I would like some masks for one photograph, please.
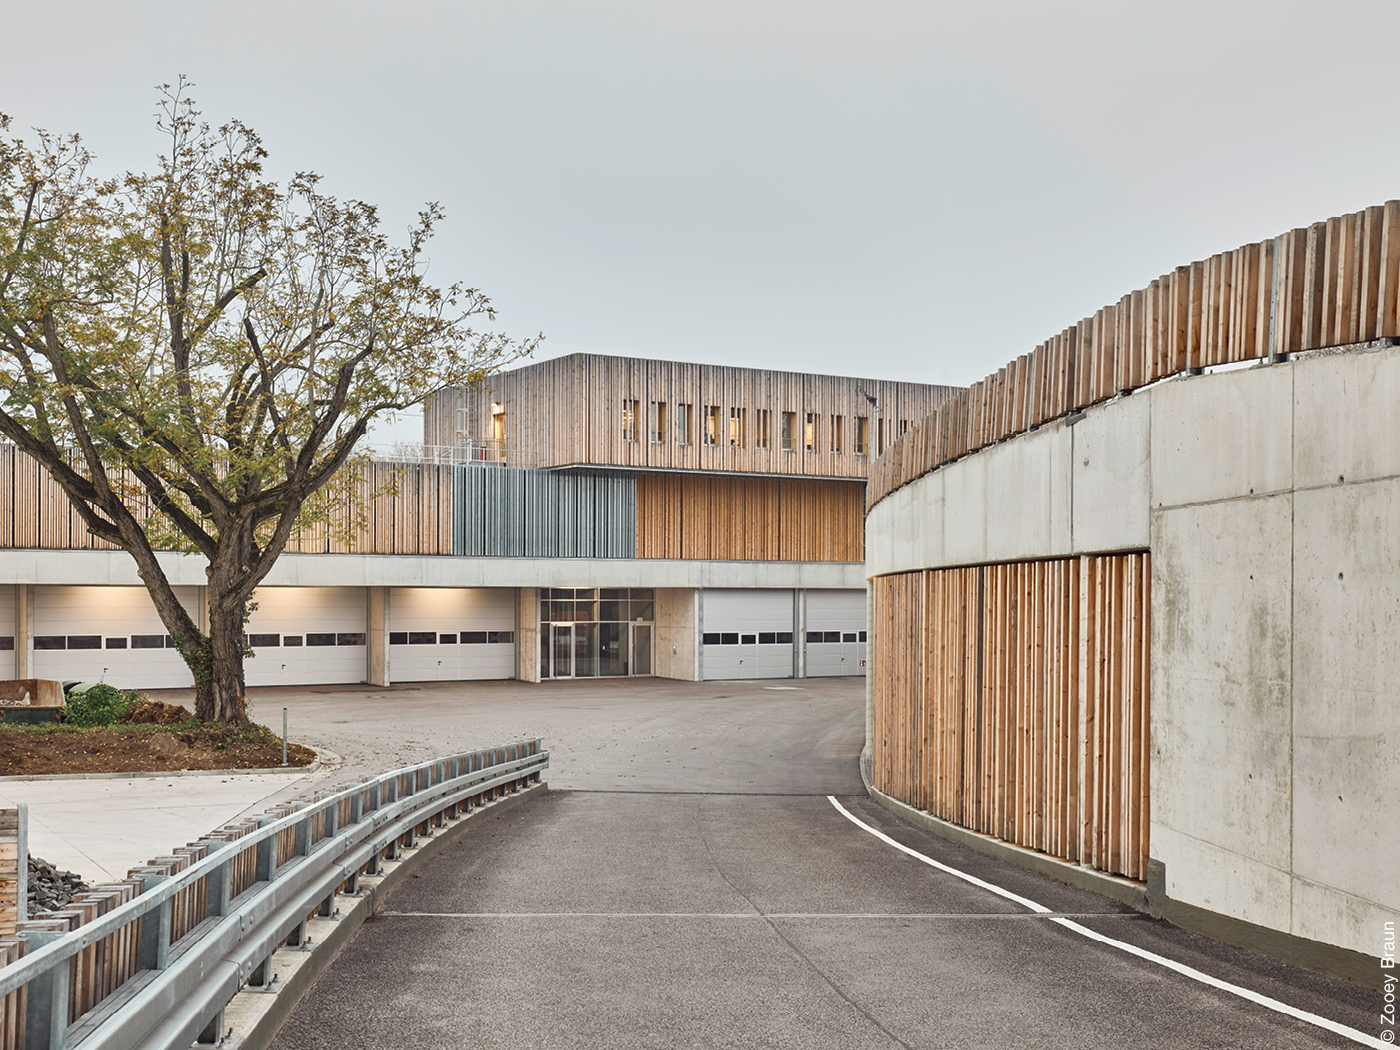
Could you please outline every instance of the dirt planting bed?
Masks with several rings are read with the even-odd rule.
[[[184,723],[175,727],[137,724],[88,729],[66,726],[0,725],[0,776],[25,776],[103,772],[163,772],[197,770],[277,768],[282,762],[281,737],[260,726],[233,727]],[[316,758],[314,750],[289,742],[287,758],[289,766],[306,766]]]

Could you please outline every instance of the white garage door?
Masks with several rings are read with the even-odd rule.
[[[165,688],[192,687],[194,678],[166,632],[145,588],[105,586],[36,586],[34,590],[34,676],[66,682],[81,681],[103,681],[121,688]],[[188,613],[196,618],[199,589],[195,587],[174,587],[174,591]]]
[[[793,677],[793,592],[789,590],[703,590],[702,595],[702,621],[703,627],[702,676],[705,680],[783,678]]]
[[[447,680],[495,680],[515,677],[515,591],[511,589],[418,588],[392,588],[389,597],[390,643],[390,678],[396,682]]]
[[[866,674],[866,592],[862,590],[810,590],[805,592],[806,604],[806,673],[808,677],[853,676]]]
[[[367,649],[366,645],[367,595],[363,587],[265,587],[255,590],[253,600],[257,605],[246,629],[255,657],[245,660],[245,681],[248,686],[361,683],[367,679]]]

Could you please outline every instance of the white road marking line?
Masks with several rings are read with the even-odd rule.
[[[1335,1033],[1365,1046],[1389,1049],[1392,1044],[1347,1026],[1217,978],[1171,959],[1098,933],[1070,920],[1050,913],[1050,909],[995,885],[935,860],[906,846],[854,816],[832,795],[827,798],[835,809],[855,825],[904,853],[950,875],[1011,900],[1044,915],[1060,925],[1089,939],[1108,945],[1269,1009]]]
[[[757,912],[723,913],[667,912],[532,912],[526,913],[397,911],[387,910],[375,913],[379,917],[410,917],[466,919],[589,918],[704,918],[727,919],[824,919],[857,920],[923,919],[946,920],[1044,920],[1082,918],[1139,919],[1136,913],[829,913],[769,913]]]

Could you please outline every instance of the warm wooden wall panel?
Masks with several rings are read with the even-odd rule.
[[[1016,844],[1140,880],[1145,878],[1148,853],[1148,680],[1150,568],[1148,554],[1132,554],[1019,563],[898,574],[873,580],[875,616],[871,652],[874,699],[874,783],[880,790],[940,818]]]
[[[1182,266],[1112,304],[980,382],[936,405],[871,465],[868,506],[940,465],[1054,419],[1183,371],[1400,336],[1400,201],[1391,201]],[[1062,386],[1066,396],[1043,398],[1039,392],[1057,390]]]
[[[519,465],[546,467],[585,465],[802,476],[865,478],[880,446],[881,423],[887,448],[903,428],[911,427],[957,391],[956,387],[584,354],[573,354],[500,373],[476,389],[446,388],[425,406],[425,440],[429,445],[444,446],[493,440],[493,405],[504,413],[504,449],[534,458]],[[796,449],[785,452],[780,441],[783,412],[796,415]],[[705,415],[710,406],[719,409],[718,443],[705,442]],[[652,436],[653,403],[666,404],[665,430],[661,441]],[[677,409],[690,406],[689,441],[680,441],[677,431]],[[806,414],[815,415],[815,449],[804,448]],[[869,449],[856,449],[858,419],[867,420]],[[742,428],[731,444],[730,411],[742,411]],[[638,415],[632,427],[625,425],[624,413],[635,403]],[[840,449],[835,448],[833,416],[841,420]],[[877,399],[878,409],[873,411],[861,390]],[[769,413],[762,429],[760,412]]]
[[[673,474],[640,474],[637,478],[637,557],[732,560],[860,562],[864,560],[864,487],[854,483],[677,473]]]
[[[319,520],[310,520],[288,541],[287,552],[298,553],[452,554],[452,467],[433,464],[374,462],[354,465],[317,497],[324,511]],[[113,549],[115,545],[92,536],[61,488],[38,463],[11,445],[0,445],[0,548],[79,549]],[[134,478],[117,473],[113,484],[125,485],[130,495],[126,502],[140,518],[149,514],[147,500]]]

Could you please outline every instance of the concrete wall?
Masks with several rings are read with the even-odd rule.
[[[923,568],[1148,548],[1153,554],[1151,856],[1164,867],[1166,894],[1175,901],[1298,937],[1372,955],[1379,951],[1381,924],[1400,913],[1400,895],[1386,878],[1400,866],[1400,840],[1388,833],[1387,801],[1400,795],[1395,713],[1400,709],[1400,349],[1386,348],[1325,355],[1167,381],[965,458],[903,488],[873,508],[866,523],[870,576]]]
[[[688,681],[700,680],[699,657],[699,590],[683,588],[657,588],[654,592],[655,639],[654,672],[657,676]]]

